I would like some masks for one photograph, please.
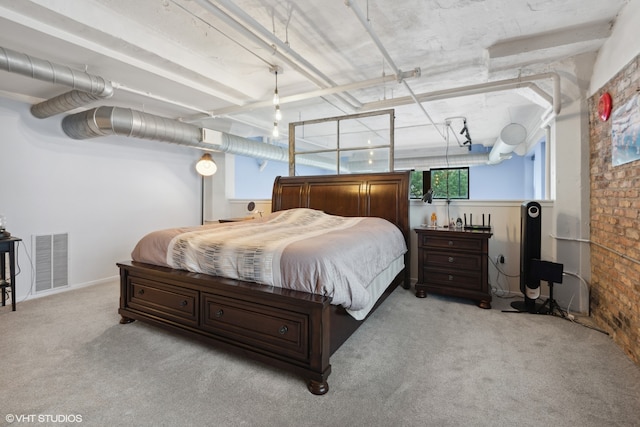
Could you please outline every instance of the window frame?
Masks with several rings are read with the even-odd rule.
[[[415,189],[410,188],[410,198],[415,199],[421,199],[428,191],[432,187],[431,183],[435,173],[446,171],[453,172],[457,171],[458,173],[465,172],[467,177],[466,184],[466,197],[462,197],[457,195],[451,196],[451,192],[443,195],[435,191],[432,196],[432,199],[437,200],[470,200],[470,190],[469,192],[470,183],[469,166],[463,167],[435,168],[422,171],[422,194],[418,197],[415,193]],[[412,174],[419,172],[414,170]]]
[[[458,176],[458,182],[460,182],[460,176],[462,172],[466,172],[466,197],[459,196],[460,192],[457,192],[458,196],[451,196],[451,191],[447,190],[447,194],[442,195],[434,190],[432,198],[435,200],[469,200],[470,196],[469,191],[470,183],[469,168],[467,165],[462,167],[436,168],[430,169],[423,177],[423,188],[425,192],[430,188],[433,188],[432,181],[434,178],[434,174],[440,172],[448,172],[447,177],[448,178],[451,172],[457,172]]]

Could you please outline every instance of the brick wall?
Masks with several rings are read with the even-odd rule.
[[[598,114],[598,104],[601,95],[608,91],[612,98],[613,111],[625,104],[635,95],[640,96],[640,54],[624,68],[593,96],[589,100],[590,138],[590,177],[591,255],[591,295],[590,308],[592,317],[598,325],[611,334],[613,339],[635,363],[640,365],[640,179],[640,160],[614,167],[612,163],[611,119],[603,123]],[[640,123],[640,107],[633,114]]]

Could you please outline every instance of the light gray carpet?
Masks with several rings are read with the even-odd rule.
[[[322,397],[310,394],[301,378],[138,322],[119,325],[117,282],[98,285],[20,303],[15,313],[8,307],[0,309],[0,425],[15,415],[81,415],[82,423],[13,423],[17,425],[150,426],[479,426],[640,426],[640,368],[632,363],[607,335],[556,317],[500,312],[509,302],[494,300],[494,310],[481,310],[468,301],[430,295],[427,299],[417,299],[412,292],[398,288],[378,311],[331,358],[330,392]]]

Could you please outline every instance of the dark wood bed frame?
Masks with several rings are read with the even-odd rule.
[[[117,264],[120,269],[121,285],[120,308],[121,324],[141,320],[188,336],[206,341],[277,367],[289,370],[304,377],[310,392],[318,395],[328,392],[327,379],[331,371],[330,357],[364,321],[357,321],[341,307],[330,305],[330,298],[306,293],[130,261]],[[272,211],[301,207],[322,210],[330,214],[345,216],[372,216],[385,218],[400,227],[409,248],[409,231],[408,204],[409,172],[392,172],[386,173],[276,178],[273,190]],[[396,277],[376,304],[375,308],[401,283],[409,289],[409,253],[405,257],[405,268]]]

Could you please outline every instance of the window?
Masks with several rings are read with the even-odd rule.
[[[422,172],[424,171],[418,171],[412,170],[410,176],[410,199],[421,199],[425,193],[423,182],[424,182],[423,175],[424,173],[428,173],[428,171]]]
[[[335,174],[342,174],[372,172],[384,172],[394,170],[393,164],[394,142],[394,109],[343,116],[289,123],[289,175],[299,175],[298,167],[307,165],[323,169]]]
[[[426,172],[424,177],[425,183],[424,182],[425,193],[429,188],[433,188],[433,199],[469,199],[469,167],[453,168],[432,169]]]
[[[412,171],[410,185],[410,197],[420,199],[432,187],[434,199],[469,199],[469,167],[463,167],[461,168],[443,168],[433,169],[426,171]]]

